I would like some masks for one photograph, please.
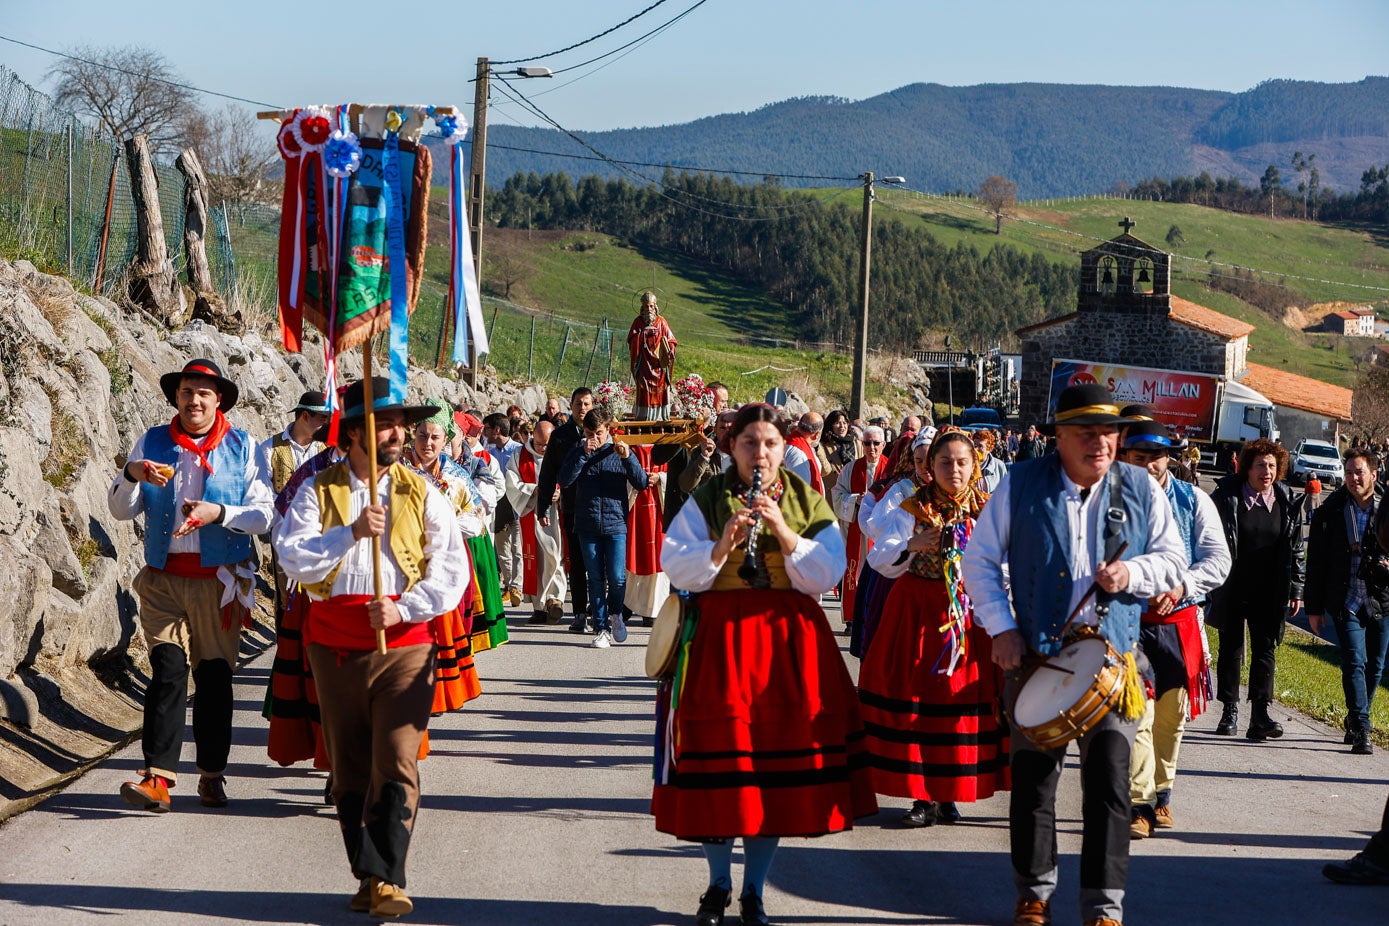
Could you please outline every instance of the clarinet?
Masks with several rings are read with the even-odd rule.
[[[737,570],[739,578],[754,588],[766,588],[770,586],[770,578],[765,569],[765,563],[759,562],[758,556],[761,522],[761,516],[755,514],[749,529],[749,535],[746,543],[744,560]],[[762,493],[762,467],[755,466],[747,501],[747,507],[752,507]]]

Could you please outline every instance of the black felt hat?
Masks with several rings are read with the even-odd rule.
[[[160,386],[169,403],[177,407],[176,394],[182,379],[186,377],[200,377],[213,380],[217,385],[217,389],[220,394],[219,409],[223,412],[229,411],[236,403],[239,397],[239,388],[230,380],[225,377],[216,363],[207,359],[195,359],[188,362],[181,370],[164,374],[160,378]]]
[[[404,413],[407,426],[436,415],[437,407],[430,405],[409,405],[391,401],[389,383],[386,377],[372,377],[373,408],[376,413],[391,411],[399,411]],[[364,383],[360,380],[350,384],[342,395],[343,410],[341,414],[340,427],[345,427],[365,418]]]
[[[1122,444],[1123,448],[1150,451],[1163,451],[1174,452],[1185,448],[1185,441],[1174,438],[1166,425],[1156,420],[1135,420],[1126,427]]]
[[[1122,408],[1119,413],[1122,418],[1137,421],[1151,421],[1155,420],[1154,411],[1150,406],[1143,404],[1131,404]]]
[[[330,411],[328,407],[324,393],[316,391],[306,391],[301,396],[297,405],[290,411],[294,413],[305,411],[313,413],[326,414]]]
[[[1053,416],[1042,429],[1044,433],[1052,434],[1056,425],[1120,425],[1127,422],[1120,414],[1112,395],[1104,386],[1094,383],[1069,386],[1060,394]]]

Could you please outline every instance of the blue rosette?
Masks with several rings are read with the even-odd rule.
[[[334,178],[346,179],[358,170],[361,160],[361,145],[357,136],[349,131],[345,132],[340,129],[333,131],[324,147],[322,155],[326,172]]]

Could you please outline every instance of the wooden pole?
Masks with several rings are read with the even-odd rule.
[[[482,284],[482,246],[486,161],[487,116],[490,91],[490,64],[487,56],[477,58],[474,106],[470,155],[470,182],[468,212],[468,233],[471,237],[476,276],[480,288]],[[478,357],[473,356],[467,371],[468,385],[476,389]]]
[[[115,190],[120,160],[119,149],[113,148],[113,159],[108,186],[108,191],[95,269],[93,279],[93,291],[99,295],[102,290],[102,280],[104,273]]]
[[[187,319],[187,307],[168,255],[153,159],[147,136],[138,135],[125,141],[126,154],[136,218],[137,236],[137,258],[130,268],[129,294],[134,301],[154,313],[173,329],[181,326]]]
[[[367,444],[366,449],[370,476],[367,481],[369,494],[368,503],[372,506],[378,505],[378,489],[373,385],[372,380],[372,341],[369,337],[363,344],[363,396],[365,413],[364,440]],[[375,600],[382,600],[381,544],[379,535],[370,538],[374,580],[373,593]],[[384,656],[388,653],[384,630],[377,629],[376,634],[377,653]]]

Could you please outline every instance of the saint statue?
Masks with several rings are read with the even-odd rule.
[[[669,420],[669,395],[677,342],[666,320],[660,315],[655,294],[649,291],[642,295],[640,313],[629,330],[628,339],[631,371],[635,385],[633,401],[633,417],[637,420]]]

